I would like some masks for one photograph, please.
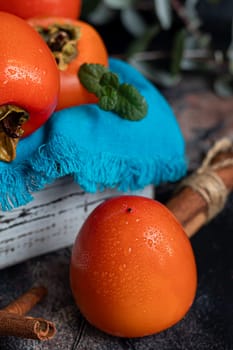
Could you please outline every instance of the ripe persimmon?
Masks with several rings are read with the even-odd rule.
[[[106,47],[102,38],[95,28],[90,24],[84,21],[71,19],[62,17],[37,17],[28,19],[28,23],[34,27],[41,35],[47,43],[55,57],[60,74],[60,93],[56,110],[60,110],[68,107],[91,103],[96,103],[98,100],[95,94],[89,92],[82,84],[78,76],[79,70],[82,64],[87,63],[100,64],[108,68],[108,53]]]
[[[81,14],[82,2],[81,0],[25,0],[21,1],[17,0],[0,0],[0,10],[3,11],[14,14],[24,19],[40,16],[61,16],[69,18],[75,19],[79,18],[80,14]]]
[[[44,124],[50,117],[56,108],[59,92],[60,83],[59,74],[57,70],[56,63],[47,46],[40,37],[25,20],[9,13],[0,11],[0,53],[1,57],[0,64],[0,141],[0,157],[1,161],[9,162],[13,161],[16,156],[16,149],[19,138],[26,137],[34,132]]]
[[[123,337],[140,337],[160,332],[172,326],[182,319],[190,308],[194,300],[197,286],[197,273],[195,259],[191,244],[181,225],[171,212],[163,205],[155,200],[139,196],[125,195],[112,198],[102,203],[91,213],[82,226],[73,246],[70,268],[70,277],[71,289],[77,306],[88,321],[97,328],[112,335]]]

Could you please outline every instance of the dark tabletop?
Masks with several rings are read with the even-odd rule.
[[[165,350],[228,350],[233,349],[233,261],[232,257],[233,235],[233,208],[232,204],[233,196],[230,195],[225,208],[218,216],[200,230],[191,240],[196,259],[198,271],[198,287],[195,300],[186,317],[173,327],[159,334],[138,339],[128,339],[113,337],[98,331],[87,323],[79,312],[73,301],[69,285],[69,266],[71,251],[71,247],[60,250],[56,252],[38,257],[0,271],[1,280],[0,287],[0,309],[33,285],[40,284],[47,286],[49,291],[48,296],[31,311],[29,315],[40,316],[55,322],[58,331],[55,337],[50,341],[44,342],[7,337],[0,337],[0,349],[7,350],[39,349],[68,350],[86,350],[90,349],[109,350],[148,350],[152,349]],[[214,141],[224,136],[231,136],[233,131],[233,99],[223,100],[218,98],[211,92],[211,85],[197,77],[189,77],[185,76],[175,89],[167,89],[163,92],[171,104],[174,110],[186,141],[190,172],[200,165],[203,156],[210,147]],[[157,198],[163,202],[171,196],[174,185],[163,184],[157,190]]]

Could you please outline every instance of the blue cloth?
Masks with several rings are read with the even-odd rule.
[[[146,99],[149,107],[146,117],[139,121],[130,121],[123,119],[114,113],[101,110],[96,104],[92,104],[73,107],[54,113],[45,125],[28,137],[19,141],[17,149],[17,158],[11,163],[0,162],[0,179],[1,183],[0,206],[1,210],[8,210],[25,204],[33,200],[32,193],[41,189],[47,184],[60,177],[67,175],[72,175],[75,181],[87,192],[101,191],[107,188],[115,188],[123,191],[138,190],[150,184],[159,185],[160,183],[177,181],[186,174],[187,166],[185,151],[185,143],[177,121],[168,103],[156,88],[134,68],[126,62],[110,58],[110,69],[118,74],[121,81],[134,85]]]

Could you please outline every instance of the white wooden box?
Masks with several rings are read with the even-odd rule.
[[[79,230],[84,221],[92,210],[103,201],[110,197],[128,193],[123,193],[116,190],[108,190],[95,194],[89,194],[84,192],[78,185],[74,183],[72,177],[67,177],[57,181],[43,190],[34,194],[34,200],[28,204],[12,210],[8,212],[0,212],[0,269],[23,261],[32,257],[38,256],[65,247],[72,245]],[[154,186],[146,186],[148,187],[132,194],[142,195],[151,198],[154,196]]]

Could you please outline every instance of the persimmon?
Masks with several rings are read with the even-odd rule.
[[[21,137],[26,137],[35,131],[45,123],[55,110],[59,96],[60,80],[55,60],[47,46],[41,38],[26,21],[21,18],[9,13],[0,11],[0,53],[1,57],[0,64],[0,147],[0,159],[7,162],[12,161],[16,156],[16,147],[18,142]]]
[[[82,4],[82,0],[22,0],[24,1],[16,0],[0,0],[0,10],[14,14],[24,19],[27,19],[32,17],[41,16],[61,16],[70,18],[75,19],[79,18],[81,12]]]
[[[86,319],[97,328],[112,335],[123,337],[140,337],[160,332],[172,326],[181,320],[189,310],[194,300],[197,286],[197,272],[194,253],[190,242],[181,225],[169,209],[156,200],[139,196],[125,195],[112,198],[99,205],[88,217],[79,231],[73,246],[70,268],[70,283],[75,302]]]
[[[80,81],[78,74],[81,65],[85,63],[100,64],[108,68],[108,53],[106,47],[102,38],[95,28],[87,22],[79,20],[74,20],[62,17],[40,17],[28,19],[28,23],[34,27],[41,35],[47,43],[57,62],[57,64],[60,74],[60,93],[56,110],[60,110],[69,107],[89,103],[96,103],[98,100],[95,94],[89,92]]]

